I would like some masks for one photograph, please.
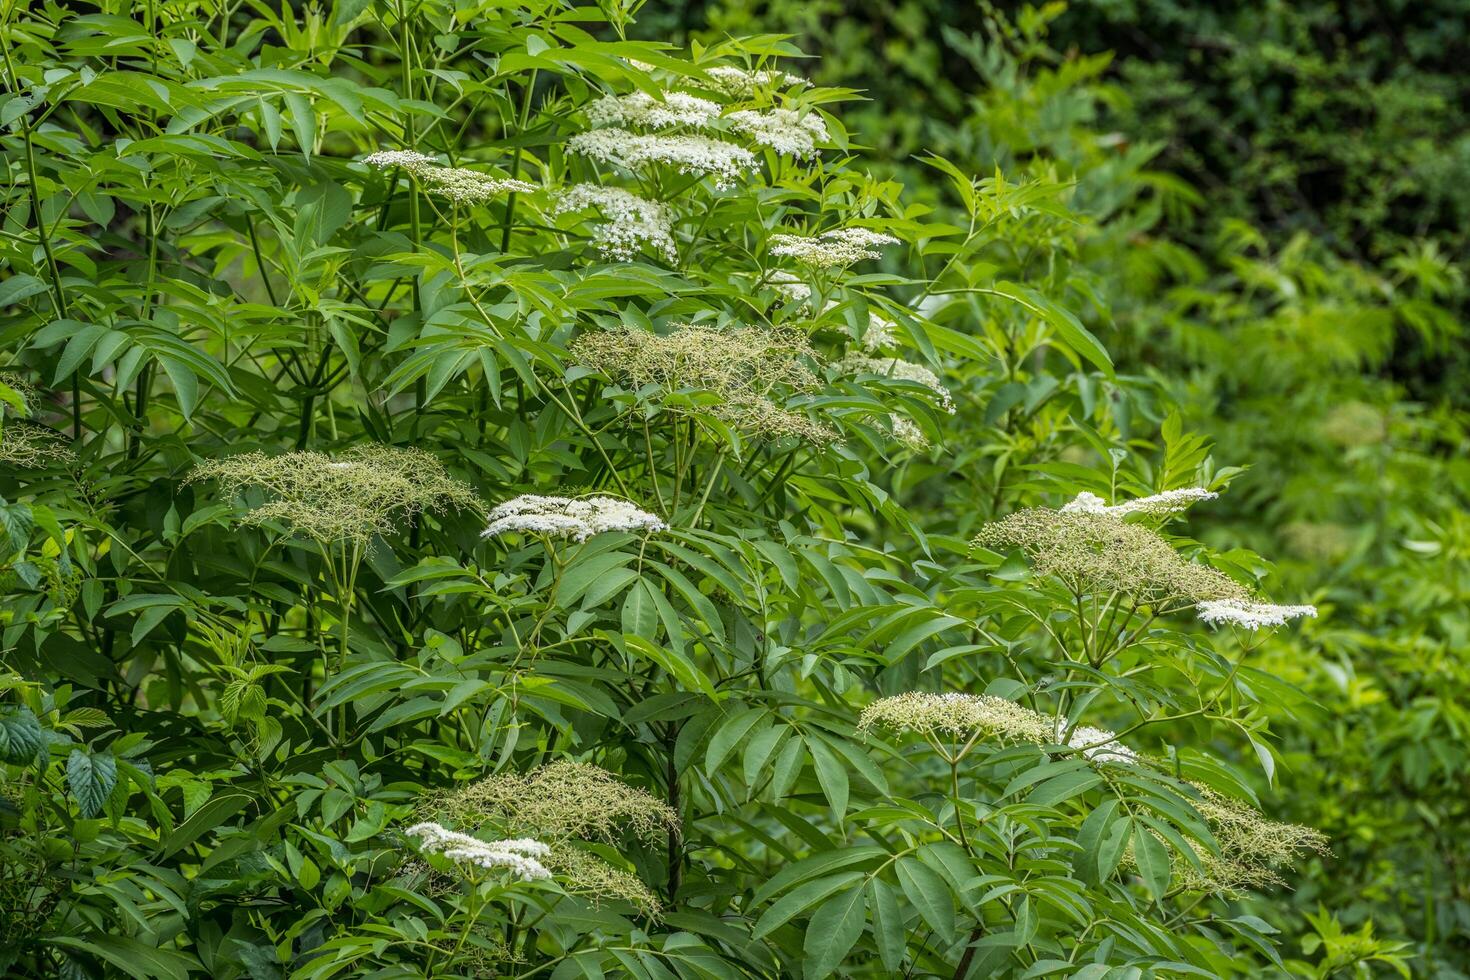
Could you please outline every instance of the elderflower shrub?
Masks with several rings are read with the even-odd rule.
[[[224,962],[290,976],[658,975],[687,968],[719,976],[1031,976],[1054,966],[1246,976],[1271,962],[1272,940],[1215,893],[1179,898],[1190,871],[1225,853],[1227,819],[1190,801],[1266,794],[1274,743],[1263,709],[1292,711],[1290,686],[1255,666],[1262,631],[1213,629],[1175,612],[1262,601],[1265,563],[1173,536],[1187,515],[1183,486],[1223,487],[1240,474],[1170,414],[1162,386],[1113,367],[1116,327],[1095,300],[1104,259],[1136,239],[1137,213],[1081,213],[1091,196],[1041,162],[968,167],[926,157],[936,176],[905,189],[859,128],[852,89],[823,86],[789,39],[727,38],[682,49],[634,39],[624,6],[337,3],[327,15],[173,7],[132,24],[34,4],[7,28],[16,91],[0,150],[10,167],[0,277],[17,374],[57,380],[25,422],[70,435],[76,466],[2,473],[6,589],[0,607],[8,679],[0,684],[0,788],[23,816],[0,836],[0,874],[20,911],[4,969],[22,975],[98,975],[142,955],[168,975],[211,975]],[[168,892],[189,902],[114,901]]]

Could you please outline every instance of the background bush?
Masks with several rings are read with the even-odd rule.
[[[964,6],[509,4],[387,1],[301,9],[230,3],[8,6],[3,27],[3,509],[3,908],[9,972],[37,976],[1309,976],[1462,973],[1470,925],[1464,874],[1465,433],[1458,318],[1464,296],[1455,10],[1381,6],[1370,20],[1327,3],[1201,12],[1192,5]],[[1190,486],[1228,492],[1176,522],[1073,518],[1214,569],[1232,587],[1319,606],[1319,617],[1273,632],[1203,627],[1194,604],[1117,578],[1069,579],[992,529],[1006,515],[1095,493],[1111,504]],[[744,171],[728,182],[662,164],[617,167],[578,151],[577,136],[610,122],[606,97],[673,90],[715,102],[671,129],[622,118],[628,129],[725,141],[712,159]],[[481,531],[522,493],[625,500],[649,513],[642,527],[575,538]],[[488,838],[536,837],[545,880],[435,854],[424,820]],[[826,266],[786,239],[853,226],[894,239]],[[734,113],[772,111],[785,139],[818,133],[819,155],[773,149]],[[584,182],[656,201],[588,206],[567,191]],[[1278,853],[1300,828],[1320,828],[1332,850]],[[972,711],[957,729],[932,726],[935,703]],[[710,66],[774,72],[734,87]],[[884,700],[909,692],[960,693],[971,701]]]

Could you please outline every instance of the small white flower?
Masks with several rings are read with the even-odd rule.
[[[596,207],[609,219],[607,224],[598,226],[594,238],[603,254],[613,259],[628,260],[636,254],[641,245],[646,244],[672,262],[678,257],[672,234],[672,215],[664,205],[637,196],[623,189],[589,184],[579,184],[558,195],[554,209],[556,214]]]
[[[1197,604],[1196,610],[1201,621],[1211,625],[1228,623],[1252,630],[1283,625],[1292,619],[1303,617],[1317,617],[1317,608],[1312,605],[1285,605],[1228,599],[1203,601]]]
[[[771,254],[790,257],[806,265],[824,268],[851,264],[864,259],[880,258],[876,246],[884,244],[896,244],[898,239],[869,229],[853,227],[832,230],[815,237],[809,237],[780,233],[771,236]]]
[[[1072,501],[1062,507],[1061,512],[1068,513],[1107,514],[1120,517],[1138,513],[1154,516],[1162,516],[1183,511],[1196,502],[1218,498],[1218,494],[1198,487],[1191,487],[1167,491],[1109,506],[1101,497],[1089,492],[1082,492]]]
[[[668,529],[668,525],[658,517],[640,509],[628,501],[610,497],[570,498],[527,494],[505,501],[490,511],[489,525],[481,535],[487,538],[513,532],[542,534],[553,537],[569,537],[580,543],[597,534],[613,531],[641,531],[654,532]]]
[[[639,91],[624,96],[607,96],[589,105],[586,112],[593,126],[628,125],[658,129],[681,125],[703,127],[719,115],[720,106],[712,101],[681,92],[673,91],[664,92],[662,99],[656,99],[647,93]]]
[[[824,120],[815,112],[800,113],[794,110],[777,108],[766,111],[742,110],[730,114],[727,118],[732,129],[762,146],[769,147],[777,152],[802,157],[816,155],[816,142],[828,140],[830,136]]]
[[[754,169],[756,165],[754,154],[744,148],[706,137],[681,135],[636,134],[620,128],[603,128],[575,135],[567,143],[568,150],[601,162],[633,170],[653,164],[670,165],[683,173],[713,176],[719,188],[731,186],[740,176]]]

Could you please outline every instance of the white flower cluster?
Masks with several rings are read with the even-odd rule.
[[[656,129],[682,125],[698,127],[706,126],[720,114],[720,106],[715,102],[682,92],[666,91],[660,100],[642,91],[620,96],[607,96],[587,106],[588,120],[595,126],[630,125]]]
[[[1089,492],[1082,492],[1072,501],[1060,508],[1065,513],[1106,514],[1121,517],[1131,514],[1145,514],[1151,516],[1163,516],[1183,511],[1196,502],[1218,498],[1218,494],[1198,487],[1192,487],[1167,491],[1109,506],[1101,497]]]
[[[654,532],[668,529],[668,525],[658,517],[642,510],[627,501],[609,497],[570,498],[527,494],[505,501],[491,510],[489,525],[481,535],[487,538],[507,533],[520,532],[570,538],[580,543],[597,534],[614,531],[643,531]]]
[[[1226,623],[1252,630],[1283,625],[1292,619],[1303,617],[1317,617],[1317,608],[1312,605],[1285,605],[1229,599],[1204,601],[1197,604],[1196,610],[1201,621],[1211,625]]]
[[[911,450],[917,452],[922,452],[930,447],[930,442],[928,438],[915,422],[905,416],[895,414],[889,416],[890,428],[890,434],[895,440]]]
[[[750,97],[758,90],[784,88],[798,85],[809,84],[805,78],[775,69],[763,69],[749,70],[731,66],[716,66],[705,69],[705,74],[715,88],[731,96]]]
[[[938,398],[941,406],[946,412],[953,413],[955,409],[950,391],[933,371],[922,365],[896,358],[872,358],[850,355],[841,362],[842,367],[855,373],[869,373],[914,382],[931,390]]]
[[[757,163],[752,152],[732,144],[702,136],[636,134],[620,128],[604,128],[577,134],[567,142],[570,151],[602,162],[632,170],[652,164],[666,164],[684,173],[714,176],[717,187],[728,187],[743,174],[754,169]]]
[[[465,168],[437,168],[427,172],[423,178],[430,191],[440,194],[457,203],[475,203],[512,193],[533,193],[539,188],[523,180],[495,178]]]
[[[892,320],[879,314],[870,312],[867,329],[862,338],[862,344],[865,349],[871,352],[876,352],[888,347],[894,346],[897,342],[896,332],[897,324]]]
[[[1118,742],[1114,732],[1089,726],[1077,726],[1065,742],[1068,747],[1081,750],[1082,755],[1088,760],[1101,763],[1134,764],[1140,760],[1137,753]],[[1059,725],[1058,737],[1060,738],[1065,725]]]
[[[865,228],[852,227],[832,230],[815,237],[809,237],[780,233],[771,236],[771,254],[790,257],[806,265],[825,268],[852,264],[860,260],[881,257],[875,246],[899,243],[897,238]]]
[[[806,302],[811,298],[812,292],[811,287],[796,276],[786,271],[777,271],[770,274],[767,281],[769,286],[789,300],[799,302]]]
[[[726,118],[733,130],[746,136],[756,143],[778,152],[803,157],[816,155],[816,142],[828,140],[830,135],[823,119],[815,112],[804,112],[779,108],[766,111],[744,110],[733,112]]]
[[[448,829],[437,823],[425,822],[408,828],[406,834],[420,838],[422,851],[441,855],[451,860],[487,869],[506,868],[522,881],[547,880],[552,874],[540,861],[551,855],[551,849],[541,842],[525,838],[494,841],[487,842],[466,834]]]
[[[413,150],[382,150],[373,153],[364,158],[362,162],[368,166],[383,170],[399,168],[411,171],[422,170],[438,166],[432,157]]]
[[[577,184],[558,195],[554,208],[556,214],[596,207],[605,215],[609,222],[596,228],[594,239],[605,256],[620,260],[630,260],[644,243],[673,263],[678,255],[672,233],[672,215],[664,205],[637,196],[623,189],[589,184]]]
[[[406,150],[377,151],[364,158],[363,163],[381,170],[400,168],[425,184],[428,190],[442,195],[457,203],[477,203],[509,193],[532,193],[538,189],[535,185],[519,180],[493,177],[470,169],[440,166],[430,157],[416,151]]]

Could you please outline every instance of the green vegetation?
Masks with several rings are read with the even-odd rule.
[[[168,978],[483,977],[1461,977],[1470,958],[1466,726],[1470,531],[1461,337],[1466,155],[1456,58],[1465,12],[1447,0],[1362,21],[1324,1],[1205,16],[1168,1],[1011,9],[920,0],[892,10],[828,3],[573,6],[550,0],[341,0],[329,6],[104,1],[0,6],[0,328],[0,914],[7,976]]]

